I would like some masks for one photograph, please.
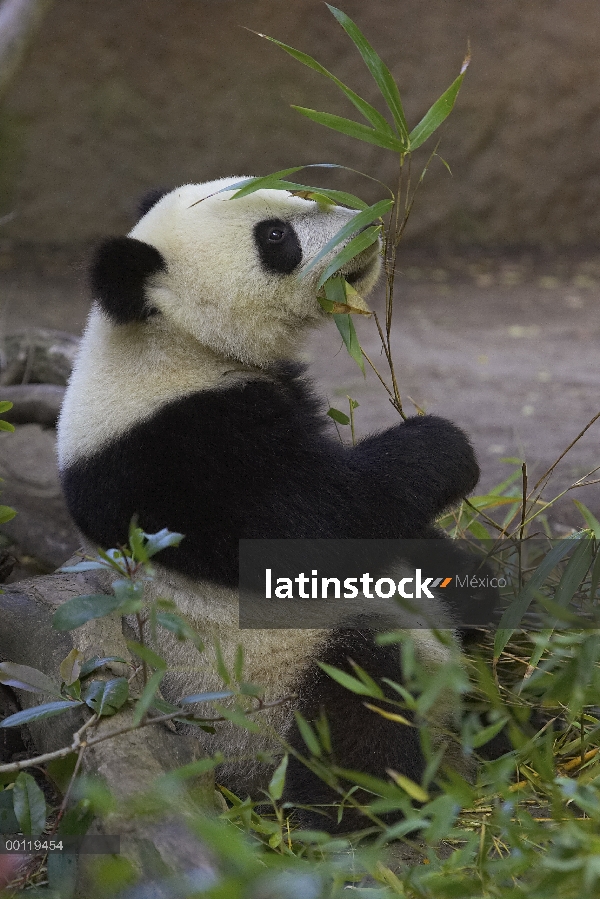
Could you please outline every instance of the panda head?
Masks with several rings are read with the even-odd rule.
[[[329,254],[303,278],[299,272],[357,212],[338,206],[326,206],[277,190],[260,190],[241,199],[232,199],[232,191],[222,190],[242,179],[230,178],[196,185],[186,185],[165,194],[154,193],[145,204],[142,217],[127,237],[108,239],[98,249],[91,272],[93,296],[110,325],[181,335],[182,340],[194,342],[220,356],[260,368],[295,354],[302,333],[325,318],[317,299],[317,281],[339,248]],[[379,246],[373,245],[341,269],[344,276],[363,297],[373,288],[380,270]]]

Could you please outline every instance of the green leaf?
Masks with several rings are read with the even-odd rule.
[[[214,647],[216,668],[219,675],[225,684],[229,687],[232,679],[225,663],[221,647],[219,641],[215,639]]]
[[[64,602],[55,612],[52,621],[53,627],[60,631],[66,631],[78,628],[90,620],[103,617],[115,611],[122,604],[122,600],[119,596],[100,594],[94,594],[75,597]]]
[[[67,701],[60,701],[46,704],[27,709],[7,717],[0,723],[0,727],[14,727],[57,715],[67,710],[83,705],[83,702]]]
[[[240,643],[236,648],[236,652],[234,664],[234,677],[237,683],[241,682],[243,678],[244,658],[244,652],[243,647]]]
[[[400,794],[397,786],[384,780],[362,772],[334,767],[335,773],[369,791],[380,796],[391,799],[398,799]]]
[[[91,682],[84,697],[85,702],[94,712],[100,716],[110,716],[116,713],[124,704],[127,700],[129,695],[129,688],[127,679],[123,678],[114,678],[107,681],[101,681],[99,680]]]
[[[333,317],[338,330],[341,335],[348,352],[358,365],[365,376],[364,361],[362,355],[362,351],[354,325],[350,315],[338,314],[334,314]]]
[[[334,275],[346,264],[370,246],[378,242],[380,233],[380,226],[372,226],[353,237],[336,256],[321,275],[317,283],[317,289],[324,285],[325,282]],[[306,273],[303,269],[302,276]]]
[[[422,119],[409,135],[410,147],[411,151],[418,149],[437,129],[447,117],[453,108],[456,98],[463,81],[470,60],[468,56],[464,62],[459,75],[452,84],[431,107]]]
[[[16,514],[17,514],[15,510],[10,507],[4,505],[0,505],[0,524],[6,523],[14,518]]]
[[[261,189],[273,189],[273,185],[283,183],[282,179],[287,176],[303,169],[306,166],[297,166],[273,173],[266,176],[262,176],[245,179],[223,188],[220,192],[237,190],[232,199],[239,199]],[[294,187],[307,189],[305,185],[298,184]]]
[[[82,665],[84,657],[82,652],[74,647],[60,664],[59,672],[62,680],[66,686],[69,686],[79,679]]]
[[[518,626],[523,616],[527,611],[536,593],[559,562],[574,546],[577,541],[583,536],[588,539],[587,535],[577,535],[560,540],[544,558],[516,599],[505,611],[500,620],[494,643],[494,656],[498,658],[512,635],[514,628]]]
[[[342,686],[354,693],[376,698],[382,698],[383,695],[381,690],[375,683],[375,689],[371,686],[364,683],[360,680],[347,673],[327,664],[321,662],[317,662],[320,668],[334,680]]]
[[[241,198],[261,189],[285,190],[294,193],[301,194],[314,192],[324,196],[337,204],[361,210],[367,208],[368,204],[355,195],[344,191],[322,188],[289,181],[278,178],[281,172],[270,175],[245,179],[221,189],[219,193],[229,191],[236,191],[231,198],[233,200]],[[315,164],[298,167],[289,171],[296,171],[302,169],[315,167],[330,168],[338,168],[366,177],[370,180],[376,180],[365,174],[344,166],[333,164]]]
[[[361,210],[368,208],[368,204],[354,195],[343,191],[331,189],[318,188],[313,191],[322,195],[334,203],[338,205],[344,206]]]
[[[288,763],[288,756],[286,753],[270,779],[268,790],[270,797],[276,801],[281,799],[285,783],[285,779]]]
[[[385,118],[370,104],[354,92],[312,57],[264,34],[259,35],[278,46],[298,61],[331,80],[375,128],[380,131],[389,133],[390,137],[394,137],[394,133]]]
[[[561,608],[566,608],[572,600],[587,572],[593,559],[593,545],[591,539],[583,539],[577,547],[568,562],[562,575],[553,597],[553,604]],[[559,622],[555,620],[552,627],[543,629],[540,633],[540,637],[529,661],[529,667],[534,668],[538,665],[554,629]]]
[[[13,408],[13,403],[9,401],[0,401],[0,414],[2,414],[8,411],[12,408]]]
[[[124,664],[128,664],[126,660],[120,657],[112,656],[99,658],[100,657],[95,657],[90,659],[83,663],[80,674],[80,680],[88,676],[95,671],[100,669],[109,663],[116,662]]]
[[[61,696],[60,687],[42,672],[34,668],[10,662],[2,662],[0,665],[0,683],[19,689],[35,693],[43,693],[52,695]]]
[[[183,617],[174,612],[156,612],[156,623],[160,625],[175,635],[179,641],[190,640],[200,652],[203,648],[203,644],[200,637]]]
[[[383,200],[362,210],[341,228],[301,270],[300,277],[304,277],[329,253],[340,243],[358,232],[366,225],[371,225],[373,221],[384,216],[393,206],[393,200]],[[361,250],[357,250],[348,258],[353,258]],[[366,231],[356,235],[360,238]],[[379,226],[375,226],[377,230],[379,233]],[[322,278],[320,285],[326,279]],[[372,240],[367,246],[374,242]]]
[[[389,70],[353,21],[342,11],[326,3],[331,12],[347,33],[359,51],[372,76],[377,84],[386,103],[392,114],[402,140],[401,149],[408,150],[408,128],[398,88]]]
[[[332,407],[327,411],[327,415],[339,424],[346,426],[350,424],[350,420],[349,416],[342,412]]]
[[[44,795],[32,776],[25,772],[21,772],[16,779],[13,789],[13,804],[15,815],[22,831],[25,835],[42,834],[46,823],[46,804]]]
[[[148,680],[144,689],[139,699],[136,704],[133,719],[133,724],[138,725],[142,720],[152,704],[161,682],[165,674],[165,668],[161,668],[155,672]]]
[[[595,539],[600,541],[600,522],[584,504],[577,500],[572,500],[582,515],[588,528],[592,529]]]
[[[13,425],[6,421],[2,419],[0,419],[0,431],[12,432],[16,431]]]
[[[312,755],[317,757],[321,756],[322,752],[321,746],[310,725],[303,716],[296,709],[294,712],[295,720],[303,740],[308,749]]]
[[[132,641],[127,641],[127,646],[133,654],[137,656],[152,667],[163,671],[167,668],[167,664],[164,658],[159,655],[147,646],[143,645],[136,641],[130,640]]]
[[[336,131],[374,145],[400,153],[406,148],[399,139],[385,132],[370,127],[346,118],[325,112],[321,112],[308,108],[292,105],[294,109],[312,121]]]
[[[381,688],[365,670],[350,658],[348,660],[355,673],[361,682],[372,692],[368,695],[382,699],[385,699],[384,694]]]
[[[341,314],[337,313],[332,316],[341,335],[348,352],[357,363],[364,375],[365,371],[361,348],[350,314]],[[346,293],[346,283],[341,277],[333,277],[325,283],[324,288],[327,299],[331,304],[333,309],[345,305]]]
[[[486,744],[498,734],[501,732],[510,719],[507,717],[503,717],[496,722],[480,730],[471,740],[473,748],[478,748]]]

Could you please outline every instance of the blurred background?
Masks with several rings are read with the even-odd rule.
[[[401,392],[423,408],[451,418],[471,432],[483,467],[482,490],[501,480],[515,468],[504,457],[526,459],[533,480],[547,469],[600,409],[599,319],[600,275],[600,6],[596,0],[339,0],[389,66],[400,87],[411,127],[457,75],[469,44],[473,59],[453,112],[441,131],[440,151],[453,175],[435,158],[423,182],[400,255],[395,316],[396,363]],[[38,3],[4,0],[0,10],[28,6],[37,18],[0,99],[0,325],[3,337],[37,327],[80,334],[89,305],[84,269],[91,245],[103,235],[126,233],[135,221],[136,203],[145,190],[235,174],[264,174],[295,164],[337,161],[389,182],[394,176],[393,155],[312,124],[289,107],[296,104],[353,117],[354,112],[331,84],[248,30],[264,32],[312,55],[376,106],[378,92],[353,45],[320,0],[101,0],[58,0]],[[75,539],[62,508],[52,461],[53,431],[27,423],[1,442],[0,467],[6,479],[2,499],[20,508],[20,515],[2,530],[46,565],[54,564]],[[332,325],[316,336],[305,350],[326,402],[345,410],[349,394],[360,402],[355,416],[359,435],[394,422],[395,414],[373,376],[366,379],[344,354]],[[597,424],[564,456],[549,495],[565,490],[578,478],[586,485],[567,492],[551,513],[560,529],[583,523],[571,499],[581,499],[600,515],[598,486],[588,474],[599,461]],[[372,202],[382,196],[370,181],[345,174],[305,175],[315,183],[350,189]],[[372,324],[358,323],[364,346],[377,353]],[[428,142],[413,162],[419,172],[433,147]],[[56,546],[47,548],[50,521]]]

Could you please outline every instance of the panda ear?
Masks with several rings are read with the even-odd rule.
[[[170,192],[169,190],[160,188],[153,188],[145,193],[138,203],[138,207],[137,207],[139,216],[142,217],[161,199]]]
[[[156,311],[149,305],[145,293],[146,280],[154,274],[167,269],[166,263],[161,253],[154,247],[131,237],[117,237],[104,240],[96,250],[90,269],[90,282],[93,296],[99,303],[105,313],[117,324],[145,320]]]

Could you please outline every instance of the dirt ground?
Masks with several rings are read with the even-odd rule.
[[[398,381],[407,411],[413,411],[412,400],[427,411],[451,418],[471,435],[482,467],[481,491],[503,480],[515,468],[502,459],[515,456],[527,461],[531,483],[551,465],[600,409],[600,315],[600,256],[588,253],[542,257],[523,252],[508,255],[432,253],[412,250],[402,255],[398,278],[393,339]],[[89,305],[83,261],[86,254],[45,251],[33,257],[11,250],[1,254],[0,328],[4,334],[34,325],[78,333],[82,330]],[[347,394],[360,402],[355,414],[358,437],[396,422],[398,418],[377,378],[369,370],[365,379],[342,347],[333,323],[313,335],[303,353],[326,403],[347,412]],[[600,464],[600,420],[593,425],[559,465],[546,493],[547,499],[568,488],[575,480],[593,481],[598,475],[584,476]],[[583,523],[572,499],[580,499],[600,517],[600,484],[570,490],[549,516],[560,527]],[[356,324],[362,344],[373,361],[385,372],[373,321],[361,318]],[[11,502],[10,475],[5,472],[4,502]],[[372,306],[379,309],[383,299],[380,291]]]

